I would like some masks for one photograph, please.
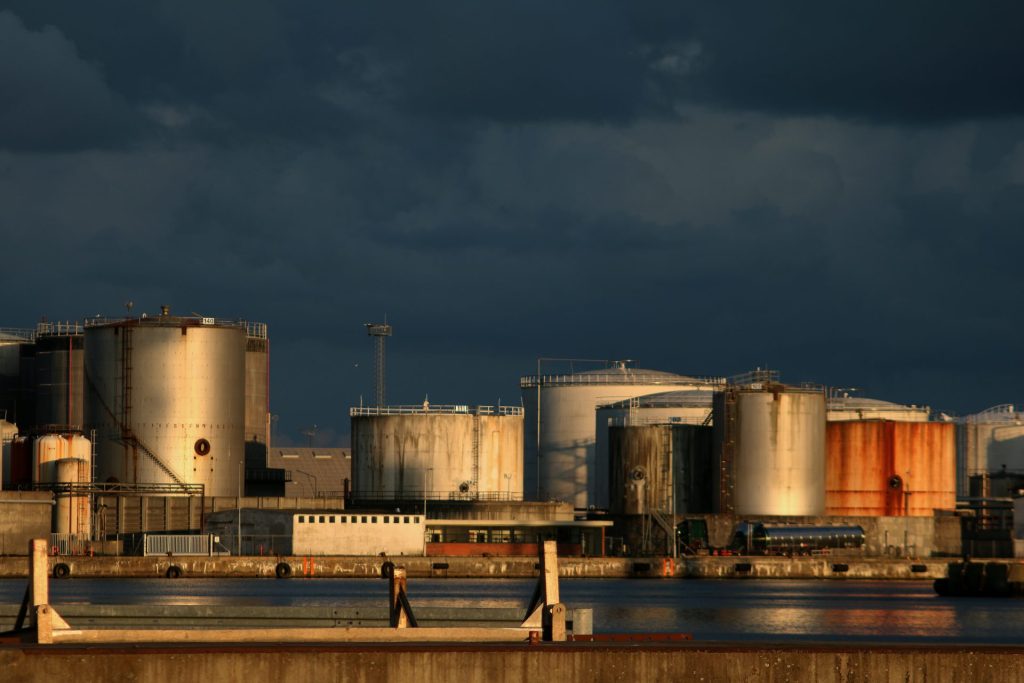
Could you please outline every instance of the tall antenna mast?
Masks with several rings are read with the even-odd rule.
[[[375,371],[376,381],[376,404],[379,408],[385,405],[386,393],[385,377],[386,355],[386,338],[392,336],[392,326],[385,322],[383,323],[365,323],[369,336],[376,337]]]

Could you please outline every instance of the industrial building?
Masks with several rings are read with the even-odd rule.
[[[608,478],[609,463],[605,453],[598,460],[596,414],[597,407],[642,396],[674,390],[705,390],[723,384],[725,380],[690,377],[662,371],[634,368],[622,361],[605,368],[567,374],[540,374],[521,377],[520,384],[525,414],[525,489],[529,498],[539,500],[560,500],[570,502],[578,509],[608,508]]]

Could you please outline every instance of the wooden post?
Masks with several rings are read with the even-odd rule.
[[[36,606],[49,604],[48,585],[49,564],[47,543],[46,539],[31,539],[29,545],[29,576],[31,595],[31,603],[32,625],[35,625]]]
[[[418,625],[411,609],[407,594],[407,575],[405,567],[394,567],[391,571],[389,589],[390,627],[397,628],[417,627]]]

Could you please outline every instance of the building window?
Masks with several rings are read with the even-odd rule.
[[[372,516],[371,519],[371,523],[376,524],[377,522],[377,518],[376,516]]]
[[[346,523],[347,521],[347,520],[346,516],[342,516],[338,519],[340,519],[340,523]]]
[[[330,516],[329,518],[329,522],[333,524],[336,520],[335,516]]]
[[[325,518],[324,516],[320,516],[319,519],[319,523],[323,523],[325,522]]]
[[[367,523],[367,518],[366,516],[362,516],[361,521],[363,523]]]
[[[303,523],[305,522],[305,518],[303,515],[299,515],[298,518],[298,523]]]
[[[409,522],[410,521],[408,516],[405,516],[403,519],[403,523],[404,523],[408,524]]]
[[[385,515],[383,518],[383,522],[385,523],[389,523],[389,517]]]
[[[419,517],[417,516],[415,517],[414,518],[414,523],[418,524],[419,522]]]

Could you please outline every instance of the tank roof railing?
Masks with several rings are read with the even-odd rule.
[[[975,414],[962,417],[956,420],[963,424],[996,423],[1006,422],[1011,423],[1019,420],[1013,404],[1000,404],[986,409]]]
[[[359,406],[350,408],[350,416],[410,415],[417,414],[458,414],[481,415],[521,416],[525,413],[523,408],[519,406],[485,406],[420,404],[422,405],[390,406]]]
[[[35,337],[35,331],[31,329],[23,328],[0,327],[0,341],[4,340],[9,341],[23,340],[24,341],[33,341]],[[5,337],[9,337],[12,339],[2,339]]]
[[[36,337],[45,336],[62,336],[79,335],[83,333],[83,325],[76,321],[42,321],[37,323],[35,333]]]
[[[757,368],[753,370],[728,377],[728,383],[732,385],[748,385],[762,383],[779,383],[781,375],[777,370]]]
[[[652,373],[630,372],[628,373],[588,373],[553,375],[528,375],[520,378],[520,388],[533,388],[538,386],[579,385],[595,384],[604,385],[726,385],[726,377],[705,377],[674,375],[667,373]]]
[[[170,326],[181,325],[223,327],[237,327],[245,329],[246,333],[249,337],[266,338],[267,334],[267,325],[263,323],[253,322],[237,319],[229,319],[188,315],[190,316],[179,316],[175,315],[167,316],[154,315],[148,316],[144,314],[138,317],[126,317],[114,318],[102,316],[97,316],[84,319],[84,328],[131,323],[157,324],[164,323]]]
[[[657,426],[690,425],[701,426],[705,424],[712,410],[708,409],[708,415],[699,417],[695,416],[664,416],[660,417],[652,416],[616,416],[608,418],[608,426],[622,427],[641,426]]]

